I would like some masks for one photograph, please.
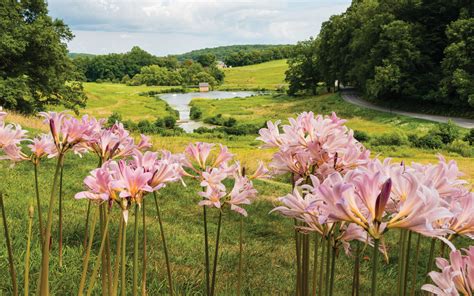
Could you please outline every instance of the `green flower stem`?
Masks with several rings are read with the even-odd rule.
[[[309,295],[309,273],[310,253],[310,239],[309,234],[304,234],[304,254],[303,259],[304,257],[303,272],[304,285],[303,288],[303,295]]]
[[[30,205],[29,210],[29,223],[28,227],[27,246],[25,258],[24,277],[24,296],[28,296],[29,288],[29,279],[30,259],[30,248],[31,244],[32,226],[34,214],[34,210],[33,206]]]
[[[59,173],[61,167],[62,167],[64,159],[64,154],[60,153],[58,159],[54,175],[52,188],[49,202],[47,223],[43,242],[42,247],[42,256],[40,274],[40,281],[39,290],[41,296],[49,296],[49,262],[50,250],[49,252],[53,215],[54,199],[55,199]]]
[[[326,295],[329,295],[329,289],[330,271],[331,248],[331,242],[330,237],[327,238],[326,255],[326,262],[325,281],[325,289]]]
[[[85,234],[83,242],[83,247],[84,251],[86,249],[88,237],[87,233],[88,233],[89,220],[91,205],[91,200],[89,199],[88,201],[86,217],[84,231]]]
[[[295,238],[296,258],[296,286],[296,296],[300,295],[302,291],[301,290],[301,249],[300,245],[301,243],[300,239],[300,235],[297,229],[298,225],[298,223],[296,219],[294,220],[295,230]]]
[[[112,269],[111,252],[110,235],[107,234],[106,240],[105,251],[105,255],[107,270],[107,287],[108,295],[110,296],[112,289]],[[104,206],[104,213],[107,220],[110,214],[110,210],[107,203]]]
[[[88,242],[85,255],[83,261],[83,265],[80,283],[78,291],[78,296],[82,296],[84,290],[86,278],[89,262],[90,257],[90,253],[92,246],[93,238],[98,215],[99,213],[99,208],[97,208],[92,220],[92,225],[91,225],[89,237],[91,238]]]
[[[39,166],[36,162],[34,165],[34,171],[35,187],[35,191],[37,207],[38,215],[39,231],[40,241],[42,244],[43,240],[43,230],[44,232],[43,224],[41,208],[40,194],[39,192],[38,173],[38,166]]]
[[[410,231],[408,231],[408,241],[406,247],[406,253],[404,266],[403,285],[403,294],[401,295],[405,296],[407,292],[408,277],[410,262],[411,240],[412,242],[412,232]]]
[[[405,254],[404,250],[405,246],[405,233],[404,229],[400,229],[399,244],[399,251],[398,270],[398,274],[397,291],[397,295],[402,295],[403,287],[403,276],[404,272],[403,270],[403,266],[405,262]]]
[[[332,248],[331,268],[331,273],[330,282],[329,293],[328,295],[332,296],[333,294],[334,287],[335,273],[335,264],[337,252],[337,248],[335,247]]]
[[[237,293],[238,296],[242,295],[241,294],[242,273],[243,250],[243,216],[241,216],[240,219],[239,238],[239,257],[238,274]]]
[[[95,283],[97,276],[99,267],[101,266],[102,255],[104,251],[106,238],[108,234],[108,229],[109,221],[108,216],[105,222],[104,229],[102,233],[101,243],[99,249],[99,253],[96,259],[96,260],[92,274],[90,280],[89,286],[87,292],[87,296],[91,295],[94,288]],[[92,237],[89,239],[92,240]]]
[[[318,256],[319,242],[319,238],[317,233],[315,233],[314,240],[314,253],[313,257],[314,263],[313,267],[312,284],[312,296],[316,296],[317,286],[317,278],[318,260]]]
[[[323,295],[323,288],[324,290],[323,283],[323,275],[325,255],[326,254],[325,249],[326,245],[324,235],[321,240],[322,244],[321,257],[321,262],[319,276],[319,291],[318,295],[321,296]]]
[[[435,248],[436,238],[432,238],[431,241],[430,246],[430,250],[427,267],[426,275],[428,278],[428,273],[433,270],[434,256]]]
[[[205,262],[205,267],[206,287],[206,295],[208,296],[212,295],[210,293],[210,280],[209,275],[210,271],[209,256],[209,243],[208,239],[207,218],[207,211],[205,206],[203,206],[203,214],[204,234],[204,242]]]
[[[219,252],[218,254],[219,249],[220,233],[222,221],[222,211],[219,211],[218,225],[217,232],[215,250],[213,266],[212,280],[211,287],[211,296],[214,296],[216,279],[217,267]]]
[[[161,217],[160,210],[159,206],[156,192],[153,192],[154,196],[155,203],[158,220],[160,228],[160,231],[163,248],[164,252],[166,265],[167,269],[168,284],[169,294],[171,296],[173,296],[173,290],[172,279],[170,263],[169,259],[167,246],[164,231],[163,225]]]
[[[421,234],[418,233],[417,236],[416,248],[415,253],[415,258],[413,274],[412,285],[410,293],[411,296],[413,296],[415,295],[415,291],[417,280],[417,275],[419,258],[420,250],[421,238]]]
[[[60,170],[59,192],[59,244],[58,248],[59,256],[59,266],[62,267],[63,263],[62,264],[63,258],[63,175],[64,167],[62,164]]]
[[[374,239],[374,245],[372,259],[372,272],[371,291],[371,296],[376,296],[377,294],[377,267],[379,248],[379,239]]]
[[[103,296],[107,296],[108,293],[107,288],[107,262],[105,254],[105,252],[101,252],[101,265],[102,267],[100,271],[101,273],[101,291]],[[104,204],[100,204],[100,222],[101,236],[103,236],[105,232],[105,215]],[[105,243],[104,248],[106,248],[106,240]]]
[[[4,228],[4,232],[5,238],[8,254],[9,270],[11,278],[13,291],[13,295],[18,295],[18,288],[17,283],[16,274],[14,266],[14,261],[11,243],[7,223],[5,210],[4,206],[3,193],[0,192],[0,207],[2,212],[2,216]]]
[[[117,296],[118,288],[118,282],[120,270],[121,255],[122,247],[123,230],[124,226],[123,216],[121,215],[119,226],[119,231],[116,246],[117,246],[115,260],[114,265],[113,280],[112,291],[111,295],[115,296],[116,294]]]
[[[135,211],[134,236],[134,243],[133,264],[133,275],[132,292],[133,296],[137,296],[138,294],[138,204],[136,204],[135,207]]]
[[[359,284],[360,256],[360,242],[356,241],[356,254],[354,260],[355,261],[354,266],[354,271],[352,289],[352,296],[358,296],[359,294]]]
[[[147,248],[147,244],[146,227],[146,223],[145,202],[145,198],[142,202],[142,225],[143,229],[142,244],[142,273],[142,290],[141,288],[142,295],[146,295],[146,278],[147,258],[147,252],[146,254]]]
[[[122,255],[121,262],[121,296],[126,296],[126,262],[127,264],[126,255],[126,240],[127,234],[126,227],[127,225],[123,219],[123,229],[122,248],[122,252],[121,257]]]

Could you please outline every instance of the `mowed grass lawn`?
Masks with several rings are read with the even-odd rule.
[[[264,89],[273,90],[281,86],[286,84],[284,80],[285,78],[285,72],[288,68],[287,62],[284,58],[283,60],[277,60],[253,65],[229,68],[224,69],[225,75],[224,84],[218,88],[222,89]]]
[[[87,104],[85,109],[81,110],[80,114],[88,114],[100,118],[106,118],[114,111],[119,113],[124,120],[134,120],[147,119],[152,121],[158,117],[164,117],[171,114],[166,109],[166,102],[157,98],[146,96],[139,96],[140,93],[151,91],[157,91],[172,88],[167,86],[128,86],[124,84],[110,83],[84,83],[84,89],[88,99]]]

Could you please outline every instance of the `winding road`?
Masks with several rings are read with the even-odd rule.
[[[345,101],[358,106],[379,111],[398,114],[410,117],[432,121],[437,122],[445,123],[451,120],[456,124],[461,127],[466,128],[474,128],[474,120],[470,119],[455,117],[450,117],[418,113],[391,109],[375,105],[371,103],[360,98],[355,90],[347,89],[341,91],[341,96]]]

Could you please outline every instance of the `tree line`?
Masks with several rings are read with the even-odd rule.
[[[354,0],[351,5],[344,13],[332,16],[329,20],[323,23],[318,36],[298,43],[295,47],[293,56],[288,60],[289,68],[286,74],[286,79],[289,83],[289,93],[309,92],[316,93],[319,86],[323,83],[330,89],[336,84],[356,86],[366,97],[388,101],[400,100],[474,107],[474,23],[472,2],[465,0],[444,1],[440,0],[421,0],[415,1],[393,0],[376,1],[370,0]]]
[[[223,82],[224,78],[224,72],[216,67],[216,59],[203,56],[196,61],[190,60],[180,61],[174,56],[157,57],[136,46],[128,52],[121,54],[113,54],[90,56],[78,56],[72,60],[77,68],[80,75],[79,79],[92,82],[121,82],[130,85],[194,85],[200,82],[207,82],[214,86]]]
[[[197,61],[206,57],[214,57],[214,59],[221,60],[228,66],[242,66],[260,63],[280,59],[288,58],[292,52],[293,45],[268,45],[259,44],[255,45],[239,45],[223,46],[212,48],[207,48],[196,50],[176,56],[179,60],[183,61],[187,59],[191,59]]]

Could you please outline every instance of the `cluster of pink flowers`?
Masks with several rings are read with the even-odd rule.
[[[98,120],[92,117],[85,115],[80,120],[64,112],[42,112],[39,114],[45,118],[44,123],[50,127],[50,133],[46,134],[41,134],[32,139],[26,137],[27,131],[23,130],[20,125],[5,124],[4,120],[7,114],[0,109],[0,149],[4,152],[5,156],[0,156],[0,159],[8,159],[15,162],[25,160],[30,160],[37,164],[42,157],[54,158],[71,150],[80,156],[90,151],[94,152],[100,158],[102,162],[112,159],[125,158],[133,155],[137,151],[143,151],[150,148],[151,144],[147,136],[141,135],[140,141],[136,144],[134,139],[121,123],[117,123],[109,128],[104,127],[104,120]],[[22,152],[21,145],[22,141],[28,143],[29,153]]]
[[[26,140],[27,131],[22,129],[22,127],[18,124],[6,124],[5,121],[7,114],[0,106],[0,151],[4,151],[4,156],[0,155],[0,159],[10,159],[13,161],[18,161],[23,159],[20,146],[21,142]]]
[[[334,172],[339,172],[343,173],[367,162],[369,159],[370,152],[363,147],[353,136],[353,132],[344,125],[345,120],[338,118],[334,112],[331,116],[325,116],[319,115],[315,116],[313,112],[303,112],[296,119],[290,118],[289,125],[282,125],[282,133],[279,128],[280,121],[273,123],[269,121],[266,128],[261,129],[259,140],[265,142],[264,147],[274,147],[280,149],[275,153],[270,166],[276,174],[289,172],[295,174],[295,180],[313,175],[317,176],[322,181],[329,175]]]
[[[463,255],[461,251],[457,250],[450,253],[450,261],[443,258],[437,258],[436,263],[437,266],[442,272],[430,272],[429,274],[434,284],[426,284],[421,288],[424,290],[439,296],[457,296],[461,295],[466,296],[474,295],[474,246],[472,246],[465,250],[464,251],[465,255]]]
[[[101,167],[94,170],[85,178],[84,182],[88,190],[76,194],[75,199],[81,199],[86,198],[94,201],[98,203],[106,202],[111,206],[115,201],[122,209],[125,221],[128,219],[128,211],[131,205],[135,203],[140,205],[145,195],[151,192],[156,191],[163,187],[170,182],[174,182],[181,179],[181,165],[178,158],[175,157],[167,151],[162,151],[161,156],[157,153],[148,151],[143,153],[135,149],[131,160],[112,160],[105,162]]]
[[[295,176],[295,188],[293,192],[279,199],[282,204],[273,210],[291,218],[295,218],[304,224],[297,227],[302,231],[314,231],[324,236],[328,236],[334,224],[340,222],[345,226],[348,222],[350,227],[341,227],[343,236],[348,230],[347,238],[368,241],[369,237],[383,240],[383,233],[394,228],[407,229],[429,237],[436,237],[453,239],[456,235],[474,237],[474,194],[464,186],[466,182],[460,178],[462,174],[454,161],[448,162],[440,155],[438,165],[422,165],[415,163],[410,166],[401,163],[392,163],[390,159],[382,160],[369,158],[370,152],[354,139],[352,133],[334,113],[329,117],[315,116],[311,113],[303,113],[296,119],[290,119],[290,125],[283,126],[283,134],[278,128],[278,124],[268,123],[268,128],[260,130],[260,139],[265,142],[265,147],[279,147],[270,165],[278,172],[292,172]]]
[[[261,161],[256,171],[251,175],[247,175],[238,162],[231,164],[233,157],[226,146],[220,145],[217,152],[214,144],[198,142],[194,144],[190,144],[185,150],[182,161],[183,165],[183,173],[187,176],[198,180],[203,188],[203,191],[198,194],[204,198],[198,205],[210,207],[220,208],[225,204],[229,204],[231,209],[242,215],[247,216],[247,212],[241,205],[249,205],[256,196],[257,192],[253,185],[252,180],[256,179],[269,177],[268,170],[264,167]],[[234,185],[229,192],[223,181],[230,178],[234,179]]]

